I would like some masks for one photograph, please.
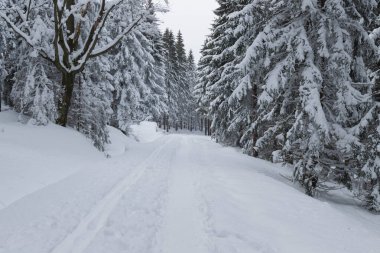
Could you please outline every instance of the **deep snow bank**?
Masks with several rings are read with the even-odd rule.
[[[35,126],[18,122],[18,114],[10,110],[0,112],[0,209],[29,194],[46,186],[57,182],[75,173],[88,164],[100,161],[105,160],[105,155],[93,147],[90,140],[86,139],[84,136],[72,129],[65,128],[52,124],[45,126]]]
[[[104,161],[106,156],[113,157],[122,155],[136,145],[136,140],[142,143],[153,142],[164,134],[158,131],[157,124],[152,122],[141,122],[140,124],[131,126],[133,138],[125,136],[121,131],[112,127],[108,127],[111,143],[106,146],[105,154],[98,151],[87,138],[73,129],[65,128],[52,124],[45,126],[36,126],[29,124],[23,124],[18,121],[19,114],[7,108],[7,110],[0,113],[0,209],[5,207],[17,200],[48,185],[55,183],[77,172],[83,168],[95,162]]]
[[[352,197],[345,196],[350,193],[344,190],[331,191],[328,195],[322,194],[314,198],[309,197],[300,189],[284,177],[291,177],[292,171],[287,168],[245,155],[233,148],[226,147],[205,141],[203,148],[201,142],[197,145],[200,154],[206,154],[200,158],[203,166],[200,181],[202,186],[205,203],[204,211],[207,218],[206,222],[211,235],[210,241],[214,241],[213,252],[224,253],[237,252],[242,253],[263,252],[272,253],[376,253],[380,252],[380,216],[369,213],[352,200]]]
[[[133,145],[136,141],[132,138],[128,137],[119,130],[113,127],[108,126],[108,128],[110,140],[110,144],[107,144],[105,148],[105,154],[111,157],[118,156],[123,154],[129,150],[131,145]]]

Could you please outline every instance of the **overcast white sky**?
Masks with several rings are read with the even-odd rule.
[[[199,52],[205,40],[205,36],[209,34],[209,30],[211,26],[214,16],[213,10],[218,6],[215,0],[169,0],[170,12],[159,16],[164,21],[161,26],[163,31],[167,27],[174,31],[175,35],[180,29],[183,34],[187,50],[192,49],[197,61],[199,58]]]

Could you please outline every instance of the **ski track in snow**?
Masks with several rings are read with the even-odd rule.
[[[82,253],[88,246],[97,234],[105,225],[111,213],[119,202],[122,197],[127,191],[131,189],[133,185],[137,183],[149,167],[153,165],[160,157],[170,141],[166,141],[166,143],[161,146],[152,153],[148,158],[135,168],[133,172],[127,176],[106,195],[91,211],[81,222],[75,230],[65,238],[65,240],[58,245],[51,253]]]
[[[157,154],[156,159],[148,166],[146,171],[137,183],[124,195],[119,203],[110,216],[105,227],[101,230],[88,248],[84,252],[89,253],[126,252],[131,253],[152,252],[163,252],[160,239],[161,229],[167,203],[167,198],[169,186],[168,178],[174,169],[173,159],[180,148],[180,144],[169,136],[170,144]]]

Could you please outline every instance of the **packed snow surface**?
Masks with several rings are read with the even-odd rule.
[[[110,159],[92,148],[89,141],[76,132],[56,126],[38,127],[17,123],[17,115],[4,111],[0,116],[0,200],[2,204],[0,211],[0,253],[203,253],[362,253],[378,253],[380,242],[380,217],[369,213],[344,198],[344,191],[337,195],[322,196],[318,199],[309,198],[280,175],[290,173],[287,169],[243,155],[235,149],[223,147],[202,136],[178,134],[164,135],[156,131],[153,123],[144,123],[133,128],[141,143],[127,138],[115,129],[110,128],[112,143],[107,149]],[[326,199],[335,199],[334,203]]]

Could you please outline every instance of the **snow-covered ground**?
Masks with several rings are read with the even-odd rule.
[[[223,147],[200,135],[178,134],[165,135],[157,131],[154,123],[145,123],[133,127],[135,138],[127,138],[115,129],[110,128],[112,143],[106,150],[111,159],[93,149],[90,142],[74,131],[56,126],[38,127],[17,123],[17,116],[10,111],[0,113],[0,253],[188,253],[321,253],[380,253],[380,217],[369,213],[344,198],[344,192],[315,199],[306,196],[279,174],[289,175],[290,171],[285,168],[243,155],[235,149]],[[339,199],[341,203],[331,202],[326,199]]]
[[[61,128],[55,125],[50,125],[46,127],[38,127],[30,125],[24,125],[17,122],[18,117],[17,114],[10,111],[0,112],[0,209],[23,197],[28,194],[45,187],[62,179],[78,171],[86,164],[91,164],[102,159],[104,156],[91,146],[90,142],[73,130]]]

